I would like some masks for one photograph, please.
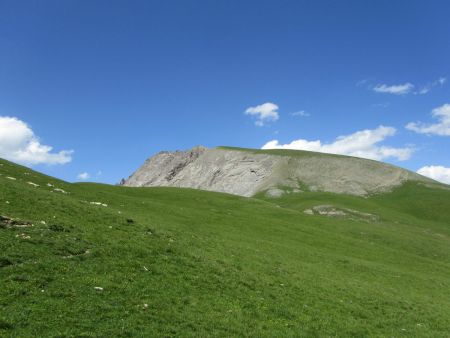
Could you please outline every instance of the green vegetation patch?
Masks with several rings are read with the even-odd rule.
[[[322,153],[310,151],[301,150],[283,149],[261,149],[245,148],[225,146],[220,146],[216,149],[230,150],[246,152],[254,154],[264,154],[281,156],[294,157],[310,157],[312,156],[338,158],[347,158],[352,156],[347,156],[332,154]]]

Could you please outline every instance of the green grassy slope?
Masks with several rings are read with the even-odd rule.
[[[0,223],[0,337],[92,337],[209,336],[301,336],[449,337],[450,331],[450,190],[410,183],[389,194],[368,198],[320,193],[289,194],[279,199],[246,198],[211,192],[172,188],[131,188],[94,184],[69,184],[4,161],[0,161],[0,215],[31,222],[34,226],[14,227]],[[320,204],[330,204],[372,213],[381,217],[376,223],[305,215],[303,209]],[[67,194],[52,189],[62,188]],[[108,206],[89,203],[99,202]]]
[[[224,146],[219,146],[218,149],[239,151],[246,152],[254,154],[265,154],[282,156],[297,157],[304,157],[317,156],[324,157],[345,158],[352,158],[351,156],[347,156],[334,154],[322,153],[310,151],[301,150],[283,149],[261,149],[247,148]]]

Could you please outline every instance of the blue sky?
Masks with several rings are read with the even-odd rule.
[[[199,144],[211,147],[222,145],[249,147],[288,147],[341,153],[378,159],[450,181],[450,82],[449,1],[206,1],[194,0],[172,1],[26,1],[2,0],[0,4],[0,155],[69,181],[75,181],[80,173],[89,173],[82,178],[101,182],[114,183],[129,175],[149,156],[161,150],[187,149]]]

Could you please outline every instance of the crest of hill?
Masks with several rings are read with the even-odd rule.
[[[209,149],[202,146],[198,146],[186,151],[161,152],[147,159],[144,164],[122,184],[126,186],[166,186],[192,188],[227,193],[249,197],[262,192],[271,197],[278,197],[287,193],[296,193],[304,191],[319,191],[362,196],[388,192],[408,181],[415,181],[430,183],[434,181],[412,172],[392,165],[376,161],[348,156],[293,150],[263,150],[228,147],[220,147]]]

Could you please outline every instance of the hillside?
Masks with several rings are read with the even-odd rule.
[[[263,190],[252,198],[206,191],[168,187],[138,188],[87,183],[70,184],[2,160],[0,164],[0,328],[0,337],[148,337],[247,336],[270,337],[446,337],[450,336],[450,225],[450,191],[448,186],[410,180],[394,187],[390,192],[363,197],[355,195],[308,191],[270,199]]]
[[[135,187],[148,186],[166,186],[192,188],[228,193],[249,197],[263,191],[269,196],[278,197],[288,192],[319,191],[349,194],[361,196],[387,192],[407,181],[432,182],[431,180],[410,171],[380,162],[359,158],[303,151],[287,150],[261,150],[225,147],[209,149],[199,146],[187,151],[161,152],[150,158],[133,174],[122,185]]]

